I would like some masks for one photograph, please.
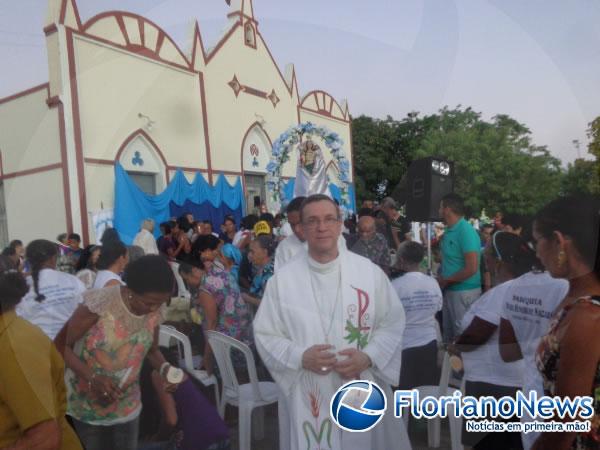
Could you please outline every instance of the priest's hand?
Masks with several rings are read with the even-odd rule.
[[[334,346],[327,344],[322,344],[320,345],[315,345],[309,348],[303,353],[302,360],[302,367],[315,373],[321,375],[326,375],[330,373],[337,361],[335,354],[328,351]]]
[[[335,364],[334,369],[343,379],[359,379],[361,373],[372,365],[370,357],[365,353],[355,348],[348,348],[337,353],[339,355],[348,357],[347,358]]]

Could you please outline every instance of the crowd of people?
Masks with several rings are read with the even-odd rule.
[[[61,234],[56,240],[12,241],[0,258],[0,449],[50,448],[94,450],[152,448],[228,448],[227,428],[205,396],[188,377],[176,383],[168,376],[178,360],[158,345],[158,333],[173,297],[189,297],[193,329],[219,331],[250,346],[265,377],[276,381],[286,398],[291,420],[291,449],[309,446],[305,422],[318,433],[329,420],[329,398],[345,379],[371,379],[386,387],[412,388],[439,383],[439,354],[446,351],[463,362],[454,375],[463,382],[467,396],[514,396],[518,390],[560,397],[582,395],[595,397],[591,433],[463,433],[463,444],[476,449],[600,449],[600,261],[599,257],[600,199],[592,196],[560,198],[548,204],[531,219],[507,213],[476,227],[466,218],[464,200],[454,193],[443,197],[439,212],[442,221],[429,230],[405,219],[393,198],[364,202],[356,215],[343,218],[337,204],[325,195],[294,198],[282,214],[249,214],[238,223],[229,215],[219,226],[189,213],[158,225],[147,217],[130,246],[122,242],[116,229],[108,229],[97,244],[82,248],[78,234]],[[368,433],[332,433],[327,448],[409,448],[408,434],[391,419]],[[219,375],[208,340],[195,340],[207,375]],[[234,366],[242,371],[246,360],[233,355]],[[427,260],[427,244],[431,244],[433,258]],[[201,414],[194,423],[189,414]]]

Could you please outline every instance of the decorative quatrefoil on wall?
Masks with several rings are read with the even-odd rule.
[[[135,151],[134,156],[132,159],[132,164],[135,165],[139,165],[141,168],[144,164],[144,162],[139,151]]]

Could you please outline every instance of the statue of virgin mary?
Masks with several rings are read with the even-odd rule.
[[[328,186],[325,161],[320,147],[309,139],[300,143],[298,147],[298,160],[296,176],[294,188],[294,197],[303,196],[309,196],[315,194],[323,194],[331,196]]]

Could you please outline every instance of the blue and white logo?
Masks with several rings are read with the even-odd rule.
[[[331,400],[330,411],[332,419],[339,427],[347,431],[356,432],[362,432],[370,430],[380,421],[384,414],[387,406],[387,400],[381,388],[376,384],[367,380],[358,380],[346,384],[339,388]]]

